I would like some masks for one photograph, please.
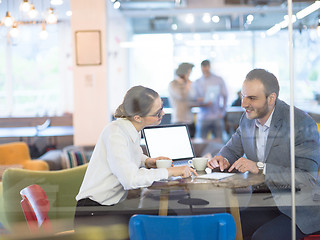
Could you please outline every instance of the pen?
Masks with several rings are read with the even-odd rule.
[[[272,195],[264,198],[262,199],[265,200],[272,198],[273,196]]]

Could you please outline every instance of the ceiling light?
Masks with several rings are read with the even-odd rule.
[[[192,14],[187,14],[185,21],[189,24],[195,23],[194,22],[194,15]]]
[[[212,20],[214,23],[218,23],[220,21],[220,17],[218,16],[214,16],[213,15]]]
[[[66,16],[70,16],[68,17],[72,16],[72,12],[73,11],[69,10],[66,12]]]
[[[19,31],[17,27],[17,26],[16,22],[12,27],[9,32],[9,35],[13,38],[14,38],[18,37],[19,33]]]
[[[296,14],[296,17],[299,19],[301,19],[305,17],[315,11],[319,9],[320,7],[320,1],[315,1],[314,3],[300,11]]]
[[[20,10],[23,12],[27,12],[30,10],[30,6],[31,7],[29,2],[27,1],[29,0],[23,0],[23,1],[20,6]]]
[[[33,4],[31,4],[30,11],[28,12],[28,16],[33,19],[34,18],[38,15],[38,11],[36,10]]]
[[[280,24],[275,24],[273,27],[269,28],[266,32],[267,35],[270,36],[274,35],[276,33],[281,30],[281,28]]]
[[[53,5],[62,5],[63,4],[63,0],[52,0],[49,2]]]
[[[46,24],[42,23],[42,30],[39,34],[40,39],[45,40],[48,38],[48,32],[46,30],[45,25]]]
[[[289,20],[288,15],[285,15],[284,18],[285,19],[281,22],[279,24],[281,28],[285,28],[288,27],[289,23]],[[294,15],[292,15],[292,23],[295,23],[296,21],[296,16]]]
[[[211,17],[209,13],[204,13],[203,18],[202,16],[202,21],[205,23],[209,23],[211,21]]]
[[[49,8],[47,18],[46,16],[46,20],[47,24],[53,24],[57,23],[57,18],[53,11],[55,10],[53,8]]]
[[[13,25],[14,21],[14,19],[11,15],[9,11],[8,12],[7,10],[6,15],[2,20],[2,23],[7,27],[11,27]]]
[[[121,4],[119,1],[115,1],[113,5],[114,9],[119,9]]]
[[[178,25],[174,23],[171,25],[171,29],[175,31],[176,30],[178,29]]]
[[[254,20],[254,16],[251,14],[250,13],[247,17],[247,21],[248,21],[252,22]]]
[[[251,24],[254,19],[254,16],[251,14],[249,14],[246,19],[246,22],[249,26]]]

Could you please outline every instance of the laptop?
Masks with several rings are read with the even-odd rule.
[[[173,166],[188,165],[189,160],[195,157],[193,147],[192,145],[188,128],[186,124],[172,124],[170,125],[162,125],[145,127],[142,131],[143,136],[145,140],[146,150],[149,157],[153,158],[161,156],[168,157],[173,160]]]
[[[219,96],[220,88],[220,86],[208,86],[205,94],[204,101],[205,103],[209,103],[210,102],[215,103],[217,99],[217,96]]]

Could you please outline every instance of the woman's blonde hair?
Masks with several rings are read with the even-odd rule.
[[[126,118],[130,119],[136,115],[143,117],[147,115],[150,111],[154,103],[155,99],[159,97],[159,94],[155,91],[149,88],[148,88],[141,86],[135,86],[128,90],[126,94],[122,103],[118,107],[115,112],[114,117],[117,118]]]

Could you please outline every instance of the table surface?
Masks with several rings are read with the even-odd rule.
[[[154,182],[152,186],[140,190],[130,191],[129,196],[118,208],[116,204],[114,210],[123,211],[138,209],[143,210],[151,210],[156,212],[159,208],[160,195],[165,191],[168,195],[168,208],[182,211],[184,210],[188,211],[191,206],[178,203],[178,200],[182,198],[196,198],[203,199],[209,202],[207,205],[199,205],[193,206],[193,209],[210,209],[220,208],[241,207],[272,207],[276,206],[272,198],[270,193],[236,193],[233,189],[241,187],[246,187],[264,182],[264,175],[258,175],[247,173],[236,173],[234,176],[220,180],[214,180],[195,178],[189,178],[177,180],[166,180]],[[304,199],[303,204],[306,206],[314,205],[319,203],[312,200],[310,189],[301,188],[301,191],[296,192],[296,197],[302,198]],[[291,202],[291,192],[284,192],[280,194],[288,201],[285,201],[286,206],[290,206]],[[227,198],[228,195],[238,198],[238,202],[233,205]]]
[[[14,127],[0,128],[0,138],[21,137],[38,137],[36,136],[45,137],[66,136],[71,136],[75,133],[74,132],[73,126],[51,126],[39,131],[38,131],[36,127]]]

